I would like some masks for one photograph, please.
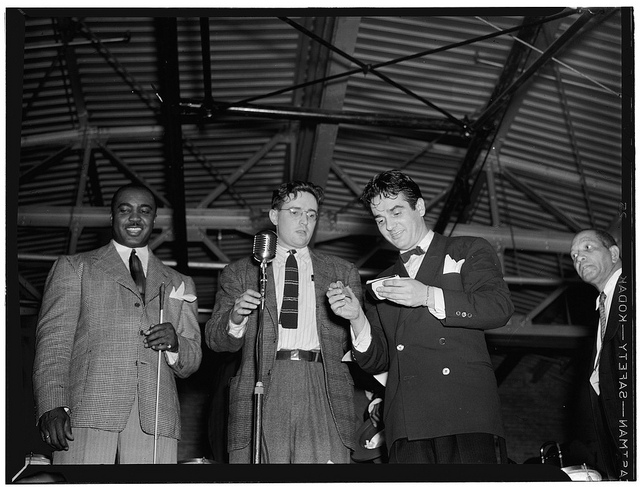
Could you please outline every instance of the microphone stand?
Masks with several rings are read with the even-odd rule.
[[[264,312],[266,287],[267,279],[266,274],[267,262],[265,258],[260,263],[261,271],[261,288],[260,292],[261,296],[260,313],[256,338],[256,349],[255,353],[256,359],[256,382],[254,390],[254,411],[253,434],[253,464],[261,464],[262,415],[264,388],[262,380],[262,361]]]

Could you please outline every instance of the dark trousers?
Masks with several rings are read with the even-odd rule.
[[[454,464],[491,464],[508,463],[505,439],[486,433],[471,433],[467,434],[454,435],[435,438],[409,441],[405,438],[397,440],[392,444],[389,454],[389,463]]]
[[[619,480],[621,471],[621,458],[612,431],[607,425],[607,419],[605,413],[604,403],[601,395],[596,395],[594,391],[591,389],[593,413],[594,413],[594,420],[598,442],[598,455],[596,459],[596,466],[600,472],[604,474],[606,480]]]

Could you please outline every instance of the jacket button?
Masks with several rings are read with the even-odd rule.
[[[456,316],[460,316],[461,312],[460,314],[460,311],[456,311],[455,315],[456,313]]]
[[[450,369],[445,367],[446,368],[443,368],[442,373],[444,376],[445,374],[445,376],[450,374]]]
[[[472,313],[468,313],[467,316],[467,317],[471,318],[472,317]]]
[[[398,345],[396,346],[398,347],[396,347],[398,351],[403,351],[404,349],[404,345],[400,344]]]
[[[461,316],[463,317],[463,318],[467,316],[467,313],[466,312],[462,312]]]
[[[445,338],[440,338],[439,341],[440,345],[445,345],[446,341]]]
[[[138,302],[137,302],[133,305],[136,307],[140,307],[140,303]]]

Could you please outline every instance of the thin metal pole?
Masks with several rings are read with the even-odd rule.
[[[153,464],[156,464],[157,458],[158,423],[159,415],[159,403],[160,381],[162,351],[158,350],[157,378],[156,391],[155,416],[154,437]],[[160,285],[159,302],[159,324],[163,323],[164,319],[163,307],[164,305],[164,289],[165,287],[164,282]]]

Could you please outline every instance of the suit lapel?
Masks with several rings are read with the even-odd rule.
[[[616,284],[611,303],[611,305],[607,319],[607,324],[604,338],[603,342],[605,343],[609,341],[617,334],[620,324],[615,303],[617,303],[620,289],[620,277],[616,283]]]
[[[439,286],[442,274],[442,263],[444,258],[445,248],[445,240],[440,238],[439,234],[434,234],[433,239],[423,259],[423,261],[416,275],[415,279],[425,284]],[[414,307],[410,308],[404,307],[398,307],[399,318],[398,316],[399,329],[401,325],[416,313],[422,314],[425,310],[421,307]],[[396,265],[400,265],[404,270],[404,266],[399,258]]]
[[[147,270],[147,276],[145,291],[145,300],[147,305],[149,303],[154,299],[159,297],[160,287],[164,282],[165,288],[165,298],[171,291],[173,286],[170,277],[161,261],[149,250],[149,256]]]
[[[445,240],[441,238],[439,234],[434,234],[433,239],[426,253],[422,263],[416,275],[416,280],[426,284],[438,286],[439,284],[439,279],[442,274],[441,268],[445,252]]]
[[[318,329],[318,333],[320,333],[320,327],[328,327],[328,321],[326,318],[326,310],[325,306],[322,306],[326,298],[326,292],[329,288],[329,284],[335,280],[325,269],[324,261],[321,257],[310,251],[310,255],[313,269],[313,280],[316,303],[316,308]],[[346,285],[349,283],[342,283]]]
[[[265,315],[264,325],[267,326],[269,325],[273,327],[273,333],[276,338],[278,335],[278,323],[277,302],[274,273],[272,265],[268,265],[266,271],[267,283],[265,293],[265,312],[269,319]],[[258,269],[258,287],[261,287],[260,279],[262,270]]]
[[[94,256],[94,265],[102,270],[108,277],[112,279],[120,285],[130,290],[134,293],[139,296],[138,290],[125,264],[119,254],[114,245],[110,242],[109,244],[99,249]],[[153,299],[158,297],[160,285],[163,281],[168,288],[170,284],[170,279],[165,267],[157,257],[149,250],[149,258],[147,268],[145,300],[147,304]]]
[[[102,270],[106,276],[112,279],[121,285],[129,289],[138,294],[137,288],[125,264],[114,246],[111,242],[98,250],[94,255],[94,260],[93,265],[97,268]]]

